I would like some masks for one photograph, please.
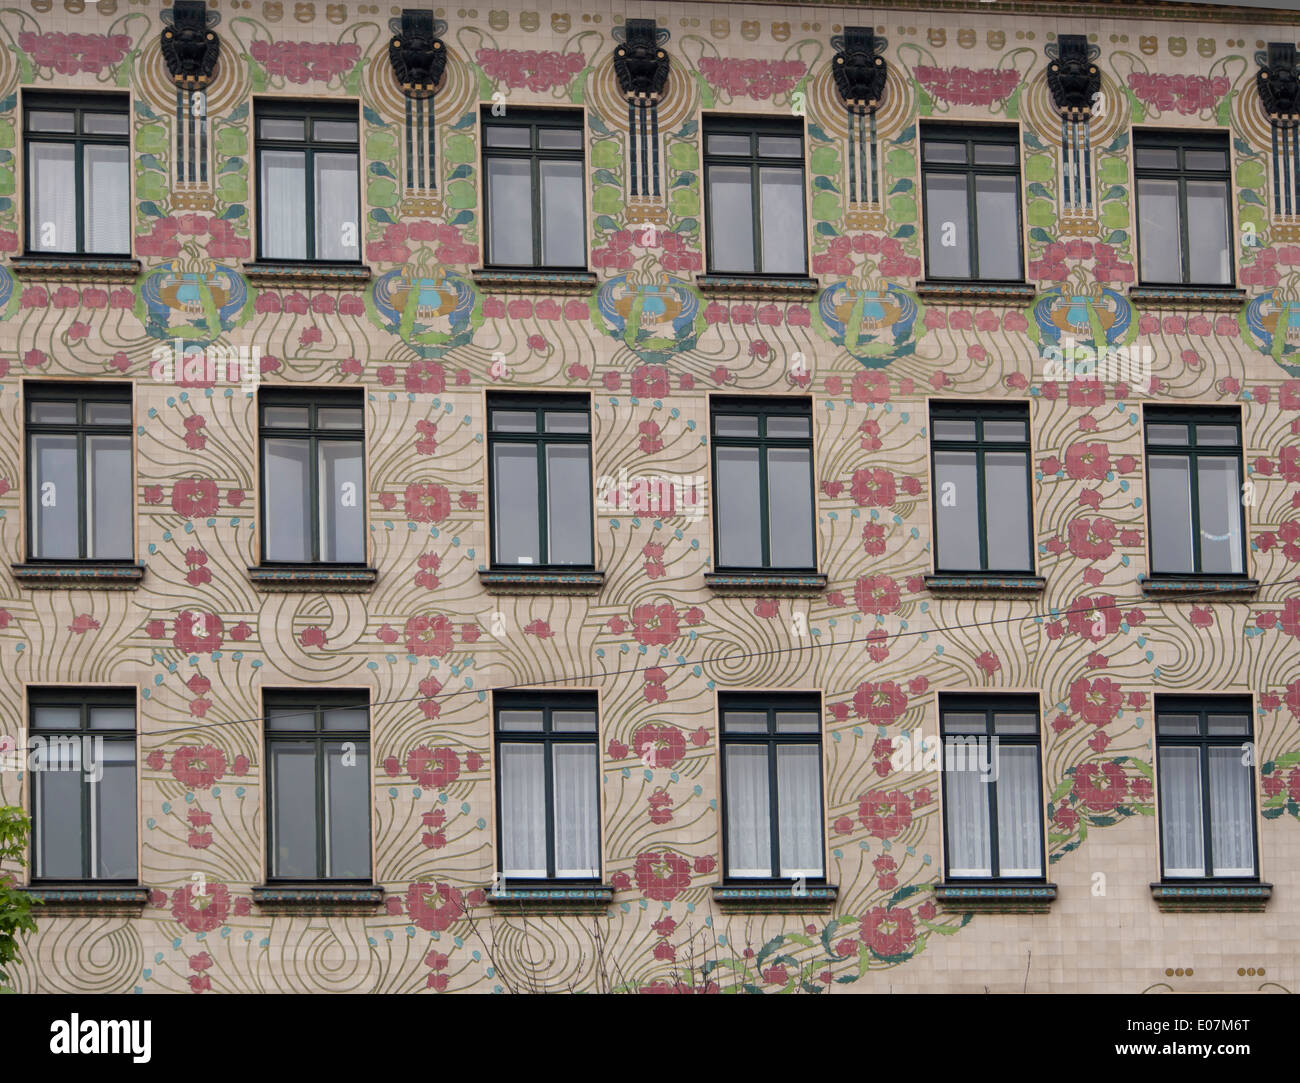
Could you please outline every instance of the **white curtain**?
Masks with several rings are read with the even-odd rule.
[[[1041,813],[1039,794],[1038,751],[1036,747],[1003,743],[994,748],[997,766],[997,785],[999,873],[1002,877],[1042,876]]]
[[[125,146],[102,146],[86,145],[83,152],[85,215],[85,247],[87,252],[122,255],[130,253],[129,219],[130,209],[129,180],[129,148]]]
[[[730,744],[725,749],[725,762],[727,799],[728,849],[727,856],[728,874],[733,877],[770,877],[773,873],[771,862],[767,750],[765,746]]]
[[[547,874],[546,848],[545,771],[545,754],[543,744],[508,743],[501,746],[501,806],[502,872],[506,878],[517,877],[545,878]]]
[[[1252,876],[1255,872],[1254,861],[1252,800],[1251,796],[1252,770],[1242,763],[1243,751],[1238,747],[1217,747],[1209,749],[1210,796],[1213,872],[1215,876]]]
[[[32,250],[50,252],[76,252],[75,146],[71,144],[33,143],[28,146],[30,207],[29,238]]]
[[[792,745],[777,748],[777,781],[779,804],[779,852],[781,864],[780,875],[785,878],[802,876],[819,877],[823,875],[823,852],[821,832],[820,745]]]
[[[598,768],[597,750],[595,744],[567,744],[555,743],[553,747],[555,822],[555,857],[557,877],[599,877]]]
[[[1196,747],[1164,747],[1159,755],[1164,875],[1169,877],[1202,876],[1205,872],[1200,766],[1200,750]]]
[[[945,795],[949,852],[948,856],[949,874],[953,876],[975,877],[992,875],[988,785],[979,771],[969,768],[967,749],[950,738],[945,743]],[[967,769],[948,770],[947,765],[951,762]]]
[[[314,160],[315,178],[316,256],[317,260],[352,261],[359,259],[359,185],[357,156],[352,153],[316,153]]]
[[[262,216],[261,220],[262,256],[268,259],[307,259],[306,218],[305,157],[302,151],[266,151],[262,153],[260,179]]]

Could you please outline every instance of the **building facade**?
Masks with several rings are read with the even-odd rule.
[[[14,872],[45,902],[14,978],[19,991],[1245,991],[1296,988],[1300,831],[1300,112],[1293,12],[1173,3],[567,4],[425,9],[361,2],[33,0],[0,10],[0,732],[9,736],[0,802],[33,812],[32,862]]]

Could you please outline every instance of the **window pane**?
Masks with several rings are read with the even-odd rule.
[[[759,136],[759,155],[764,156],[802,158],[802,140],[796,136]]]
[[[758,437],[758,418],[754,416],[738,415],[719,415],[714,418],[715,435],[725,437]]]
[[[1224,171],[1228,169],[1226,152],[1217,150],[1194,150],[1188,149],[1185,153],[1185,166],[1187,170],[1202,171]]]
[[[133,549],[133,522],[131,438],[127,436],[110,436],[92,435],[86,437],[86,486],[88,494],[87,523],[88,559],[130,559]]]
[[[984,459],[988,569],[992,570],[1027,571],[1033,569],[1030,554],[1028,470],[1027,456],[1021,453],[1003,452],[987,452]]]
[[[77,440],[75,436],[37,434],[30,437],[34,482],[31,494],[31,510],[32,552],[34,557],[52,559],[79,559],[79,501],[77,470]]]
[[[496,562],[500,564],[540,564],[539,506],[537,448],[530,444],[497,444],[493,449],[493,492]]]
[[[75,115],[72,111],[54,110],[32,110],[27,113],[27,126],[29,131],[34,131],[71,134],[75,132]]]
[[[532,731],[541,732],[544,727],[544,719],[542,710],[513,709],[500,711],[498,718],[498,727],[503,730],[510,731]]]
[[[934,419],[933,424],[933,435],[936,440],[976,440],[976,424],[974,420],[951,419]]]
[[[975,144],[974,149],[974,165],[989,165],[1014,166],[1017,162],[1017,149],[1015,145],[1010,143],[992,143],[988,144]]]
[[[512,743],[500,745],[501,765],[500,799],[501,813],[502,872],[505,877],[516,876],[542,878],[547,876],[546,844],[545,773],[544,745]]]
[[[318,444],[318,466],[320,490],[320,560],[327,561],[362,563],[365,557],[364,500],[362,453],[360,441],[333,441],[321,440]]]
[[[309,424],[309,409],[305,407],[265,407],[263,414],[263,425],[267,427],[300,428],[307,428]]]
[[[1033,734],[1038,732],[1038,719],[1036,714],[1030,713],[1004,712],[1000,711],[994,715],[994,726],[997,734]]]
[[[32,251],[55,252],[75,252],[77,248],[77,217],[75,163],[75,148],[73,144],[31,143],[27,148],[29,159],[29,243]]]
[[[1187,201],[1190,278],[1191,283],[1217,285],[1230,284],[1229,224],[1230,220],[1228,181],[1196,181],[1188,180],[1187,185]]]
[[[556,877],[599,877],[598,756],[595,744],[558,744],[553,745],[555,841]]]
[[[542,161],[540,165],[542,229],[542,261],[545,266],[576,267],[585,265],[585,222],[583,192],[583,163],[579,161]]]
[[[484,125],[485,145],[489,147],[522,148],[529,148],[531,144],[531,136],[529,127],[511,127],[493,124]]]
[[[300,118],[260,118],[260,138],[271,140],[304,140],[306,136],[305,120]]]
[[[1042,876],[1041,817],[1042,813],[1039,792],[1038,748],[1033,746],[1001,744],[996,750],[999,867],[998,874],[1002,877]]]
[[[80,739],[72,751],[76,770],[41,770],[32,773],[34,792],[34,838],[35,875],[42,878],[77,880],[83,878],[81,805],[83,781],[80,765]]]
[[[125,146],[101,146],[87,145],[83,152],[85,215],[85,248],[87,252],[125,254],[130,252],[129,221],[129,148]]]
[[[768,448],[767,453],[770,566],[780,568],[812,568],[815,564],[813,545],[813,499],[810,450],[805,448]]]
[[[814,711],[777,711],[775,715],[775,725],[777,733],[816,733],[819,728],[819,714]]]
[[[269,747],[271,785],[272,875],[278,878],[299,878],[314,879],[317,875],[317,837],[315,784],[316,764],[316,748],[312,742],[273,741]]]
[[[1147,147],[1139,146],[1136,149],[1136,164],[1138,168],[1165,169],[1176,169],[1178,165],[1178,156],[1176,148]]]
[[[264,441],[266,487],[264,510],[266,560],[307,562],[312,559],[311,547],[312,497],[310,485],[310,461],[311,447],[309,441],[272,438]]]
[[[935,474],[938,492],[937,507],[938,551],[935,567],[944,570],[980,570],[977,468],[976,452],[935,451]]]
[[[984,420],[983,425],[984,438],[988,441],[1026,441],[1025,422],[1021,421],[993,420]]]
[[[1161,803],[1160,809],[1165,877],[1204,876],[1204,841],[1201,797],[1200,750],[1195,747],[1164,747],[1159,750],[1159,779]]]
[[[327,731],[339,732],[346,731],[361,733],[368,732],[368,710],[364,708],[334,708],[322,711],[322,728]],[[356,696],[358,701],[366,699],[366,692],[358,692]]]
[[[1169,573],[1191,573],[1193,569],[1190,493],[1190,468],[1188,459],[1181,456],[1151,456],[1149,461],[1150,475],[1150,491],[1151,557],[1153,571]]]
[[[780,877],[819,877],[823,874],[821,794],[820,789],[820,745],[803,744],[779,746],[777,750],[777,770]]]
[[[1199,717],[1194,714],[1174,714],[1162,712],[1158,715],[1157,724],[1158,734],[1168,736],[1187,735],[1196,736],[1199,732]]]
[[[981,734],[987,732],[987,724],[986,715],[981,711],[964,712],[956,711],[944,711],[942,718],[942,726],[945,734]]]
[[[491,415],[493,431],[506,432],[537,432],[537,417],[535,412],[531,410],[511,411],[492,409]]]
[[[1211,425],[1197,424],[1196,429],[1196,441],[1198,445],[1223,446],[1235,446],[1238,442],[1238,431],[1235,425]]]
[[[133,707],[92,707],[89,712],[89,728],[100,730],[120,730],[135,731],[135,712]]]
[[[596,712],[587,710],[554,710],[552,714],[552,729],[556,732],[586,732],[595,733],[597,728]]]
[[[314,156],[316,213],[316,259],[321,260],[359,260],[359,193],[358,160],[356,154],[318,153]]]
[[[586,445],[552,445],[546,447],[548,542],[548,559],[551,564],[591,565],[592,561],[592,508],[589,458],[591,449]]]
[[[1186,425],[1178,424],[1150,424],[1147,428],[1147,442],[1153,444],[1188,445],[1188,431]]]
[[[1238,574],[1243,572],[1241,534],[1241,490],[1238,462],[1236,458],[1200,456],[1197,463],[1200,537],[1202,572],[1209,574],[1217,573]]]
[[[85,419],[87,424],[118,425],[129,425],[131,421],[131,404],[127,402],[101,402],[85,404]]]
[[[944,770],[949,875],[955,877],[987,877],[992,875],[991,838],[989,819],[989,786],[977,769]],[[968,766],[967,749],[960,749],[961,755],[954,751],[953,761]],[[956,747],[951,740],[945,740],[945,765],[948,760],[947,749]]]
[[[956,164],[967,164],[967,147],[965,143],[957,142],[936,142],[927,140],[924,144],[924,161],[933,163]]]
[[[956,175],[931,173],[925,176],[928,268],[928,274],[937,277],[967,277],[971,276],[967,194],[967,178],[963,175]]]
[[[809,417],[787,416],[769,416],[766,420],[766,435],[771,438],[807,438],[811,435],[810,421]]]
[[[984,279],[1018,279],[1021,275],[1021,245],[1019,225],[1019,182],[1016,176],[976,176],[976,191],[977,240],[979,255],[979,276]]]
[[[326,764],[325,794],[327,858],[326,876],[343,879],[370,879],[370,815],[368,742],[330,742],[325,746]]]
[[[1222,714],[1210,714],[1207,718],[1209,735],[1236,735],[1249,736],[1251,731],[1250,726],[1250,719],[1248,715]]]
[[[96,874],[99,878],[133,880],[137,877],[136,827],[137,813],[135,782],[135,750],[133,741],[113,740],[102,743],[102,776],[99,782],[91,784],[92,828],[96,836]]]
[[[363,428],[363,413],[361,407],[322,407],[317,410],[317,427],[322,429],[341,430],[359,430]]]
[[[77,405],[73,402],[52,402],[36,400],[29,400],[28,408],[30,421],[34,423],[67,424],[75,424],[77,420]]]
[[[544,415],[545,431],[549,433],[573,433],[584,434],[589,431],[589,415],[584,412],[561,412],[547,411]]]
[[[721,272],[754,273],[753,196],[751,188],[751,172],[748,168],[711,166],[707,169],[709,208],[712,252],[710,261],[713,269]]]
[[[805,252],[804,180],[802,171],[794,169],[764,168],[760,171],[762,218],[761,225],[763,273],[803,274],[806,269]]]
[[[751,151],[751,138],[747,135],[723,134],[708,134],[707,141],[707,153],[711,155],[749,155]]]
[[[724,730],[728,733],[761,733],[767,731],[767,714],[762,711],[749,711],[729,710],[724,713],[723,720]]]
[[[771,865],[771,827],[768,782],[768,760],[765,746],[727,745],[724,751],[727,821],[727,856],[728,874],[733,877],[770,877],[773,873]]]
[[[717,447],[716,452],[717,471],[716,496],[719,546],[718,565],[725,567],[757,567],[762,565],[761,526],[761,512],[759,496],[759,452],[757,448],[743,447]]]
[[[298,151],[265,150],[261,154],[260,187],[262,255],[269,259],[307,259],[306,186],[305,153]]]
[[[564,150],[582,150],[582,134],[579,128],[541,128],[538,134],[538,144],[540,149]]]
[[[313,135],[316,140],[339,142],[356,142],[358,138],[358,127],[356,121],[342,120],[314,120],[313,125]]]
[[[491,263],[502,265],[531,266],[533,262],[532,186],[530,164],[527,159],[490,158],[486,161],[489,245]]]
[[[1182,281],[1181,245],[1177,181],[1146,178],[1139,178],[1137,182],[1140,231],[1139,240],[1142,280],[1155,283],[1178,283]]]
[[[268,710],[267,715],[267,723],[268,729],[276,731],[311,731],[315,729],[315,713],[313,709],[306,707],[301,708],[280,708]]]
[[[1253,781],[1251,769],[1243,764],[1245,754],[1240,747],[1211,747],[1209,752],[1211,837],[1213,870],[1214,876],[1253,876],[1255,872],[1254,853],[1254,822],[1251,793]]]
[[[81,722],[81,710],[76,707],[64,707],[43,706],[32,709],[32,728],[37,729],[60,729],[75,730],[80,728]]]

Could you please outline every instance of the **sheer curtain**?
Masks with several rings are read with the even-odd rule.
[[[29,239],[33,251],[76,252],[76,203],[75,146],[71,144],[47,143],[32,143],[28,145],[30,209]]]
[[[357,155],[350,153],[318,153],[314,155],[316,230],[316,259],[333,261],[354,261],[359,259],[359,184]]]
[[[777,784],[778,790],[780,875],[787,878],[799,876],[820,877],[824,873],[821,828],[820,760],[821,750],[819,745],[794,745],[777,748]]]
[[[1214,747],[1209,750],[1210,801],[1213,871],[1214,876],[1250,876],[1255,874],[1253,847],[1252,770],[1242,763],[1242,749],[1235,747]]]
[[[553,747],[555,822],[555,857],[557,877],[597,877],[599,873],[598,849],[599,845],[598,802],[598,764],[597,747],[593,744],[567,744],[555,743]]]
[[[967,750],[949,738],[945,743],[945,764],[944,771],[950,876],[992,876],[988,791],[979,771],[967,769],[948,770],[947,764],[950,758],[961,765]]]
[[[129,148],[125,146],[102,146],[86,145],[83,151],[85,214],[85,248],[87,252],[109,254],[126,254],[130,252],[129,224],[130,205],[129,186]]]
[[[264,150],[261,156],[260,187],[262,211],[261,223],[262,257],[270,259],[307,259],[305,154],[300,151]]]
[[[542,744],[509,743],[501,745],[501,806],[502,872],[505,877],[543,878],[547,876],[545,786],[545,750]]]
[[[1167,747],[1160,750],[1159,757],[1164,874],[1169,877],[1204,875],[1204,843],[1201,795],[1200,750],[1195,747]]]
[[[727,853],[728,875],[735,877],[768,877],[772,875],[767,751],[765,746],[731,744],[725,750],[727,805]]]
[[[1001,744],[994,749],[997,765],[997,783],[999,876],[1042,876],[1041,815],[1039,788],[1038,751],[1036,747]]]

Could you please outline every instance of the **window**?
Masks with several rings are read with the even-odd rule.
[[[303,693],[267,692],[265,700],[268,779],[267,807],[270,879],[280,881],[324,880],[369,882],[371,877],[369,731],[368,695],[365,691]]]
[[[1230,178],[1227,135],[1134,131],[1134,142],[1139,228],[1140,277],[1143,284],[1171,285],[1223,286],[1232,285]]]
[[[510,108],[507,117],[494,119],[486,109],[483,114],[483,159],[487,252],[489,266],[584,270],[586,266],[585,172],[584,168],[582,114],[577,111],[533,111]]]
[[[502,879],[596,881],[600,875],[600,826],[597,703],[594,693],[502,693],[494,696],[498,774],[498,836]]]
[[[717,566],[722,569],[809,570],[816,567],[813,485],[811,406],[807,400],[757,399],[744,400],[716,398],[712,404],[712,426]]]
[[[801,123],[745,118],[712,118],[705,118],[705,180],[707,192],[707,246],[710,272],[725,274],[807,275],[803,129]]]
[[[1252,716],[1250,697],[1188,697],[1156,696],[1156,740],[1163,877],[1168,878],[1253,878],[1257,876]]]
[[[949,878],[1039,879],[1045,875],[1042,830],[1043,805],[1041,784],[1039,707],[1035,696],[1007,696],[943,695],[939,700],[944,761],[942,770],[947,872]]]
[[[52,383],[27,385],[25,394],[29,505],[29,555],[34,561],[124,561],[133,558],[133,512],[132,405],[129,385],[79,385]]]
[[[1146,408],[1145,419],[1152,574],[1167,575],[1244,575],[1245,552],[1242,501],[1242,454],[1240,416],[1238,410],[1173,410]]]
[[[936,571],[944,572],[1033,572],[1033,540],[1030,510],[1030,454],[1027,406],[982,404],[975,406],[934,403],[931,408],[932,449],[935,504]]]
[[[586,396],[490,396],[488,402],[489,424],[490,487],[494,566],[593,568],[593,537],[590,402]]]
[[[126,95],[76,95],[24,93],[24,147],[27,164],[27,250],[32,254],[130,256],[130,145],[128,103]]]
[[[822,729],[819,699],[814,695],[777,693],[758,696],[728,694],[721,697],[723,776],[722,783],[726,878],[735,880],[823,879],[825,870],[822,792]]]
[[[363,409],[359,393],[295,392],[264,391],[259,399],[262,458],[262,549],[264,562],[325,563],[365,563],[363,437]]]
[[[986,281],[1022,281],[1023,274],[1021,242],[1019,152],[1017,129],[985,126],[937,126],[923,126],[923,176],[927,246],[927,275],[933,279],[974,279]]]
[[[359,143],[356,105],[320,102],[309,104],[259,102],[256,107],[257,133],[256,145],[260,215],[259,258],[276,261],[359,262],[360,255]]]
[[[134,884],[137,880],[136,719],[134,690],[50,688],[29,691],[30,732],[27,736],[27,762],[31,772],[33,803],[32,828],[33,878],[40,881],[114,881]]]

